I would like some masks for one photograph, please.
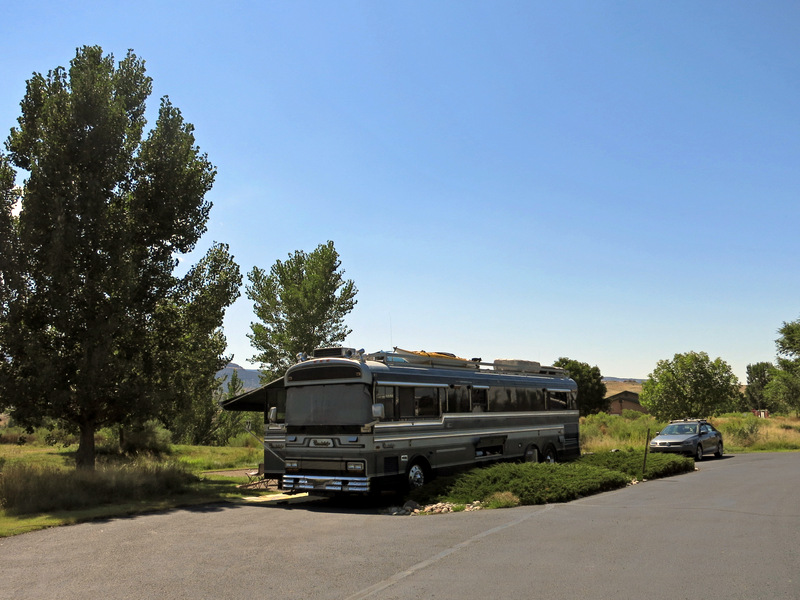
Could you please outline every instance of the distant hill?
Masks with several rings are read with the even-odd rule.
[[[623,391],[630,391],[638,394],[641,393],[643,380],[639,379],[607,378],[603,378],[603,382],[607,388],[606,397],[614,395]]]
[[[247,391],[261,387],[258,369],[246,369],[235,363],[229,363],[225,368],[217,372],[217,378],[226,377],[223,387],[225,388],[234,370],[238,370],[238,376],[244,386],[244,391]]]

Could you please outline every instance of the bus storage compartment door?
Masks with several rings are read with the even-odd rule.
[[[488,436],[479,438],[476,443],[475,448],[475,452],[476,458],[498,456],[502,455],[507,435],[498,435],[494,436]]]

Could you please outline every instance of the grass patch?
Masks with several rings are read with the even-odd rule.
[[[197,477],[176,465],[142,462],[119,467],[100,468],[94,471],[73,470],[69,471],[57,468],[17,464],[4,469],[0,478],[0,502],[8,515],[48,513],[56,510],[79,510],[100,505],[167,498],[187,493],[192,483],[197,483]]]
[[[244,446],[234,447],[190,446],[176,445],[172,447],[173,457],[192,472],[197,473],[208,471],[242,468],[251,468],[263,461],[264,452],[263,448],[256,448]]]
[[[708,419],[722,434],[726,452],[736,453],[770,451],[793,451],[800,450],[800,417],[774,415],[766,419],[760,419],[749,413],[730,413]],[[580,427],[581,447],[584,452],[597,453],[607,452],[613,449],[626,450],[639,450],[645,447],[648,429],[651,438],[667,424],[651,416],[624,410],[622,415],[611,415],[604,413],[582,417]]]
[[[492,509],[505,508],[510,508],[518,506],[521,504],[520,498],[510,492],[497,492],[488,497],[486,501],[486,508]]]
[[[648,441],[648,430],[651,437],[666,424],[649,415],[632,411],[624,411],[623,416],[600,413],[582,417],[580,425],[581,447],[584,452],[605,452],[614,449],[643,449]]]
[[[240,499],[245,496],[273,493],[265,490],[242,490],[236,486],[247,482],[248,478],[207,475],[202,472],[240,468],[254,469],[264,454],[260,450],[247,447],[218,447],[172,446],[165,455],[143,454],[133,457],[111,452],[98,454],[96,471],[75,471],[75,447],[59,447],[43,445],[15,445],[0,445],[0,537],[61,525],[101,518],[126,515],[197,504]]]

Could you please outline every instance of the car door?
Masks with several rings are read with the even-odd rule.
[[[701,424],[700,429],[700,444],[702,444],[704,454],[713,453],[716,449],[716,439],[711,430],[706,424]]]

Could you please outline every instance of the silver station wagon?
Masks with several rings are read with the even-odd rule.
[[[701,461],[706,454],[713,454],[718,458],[723,456],[723,442],[721,433],[704,419],[685,419],[672,421],[650,441],[649,448],[652,453],[662,452],[687,454],[693,456],[696,461]]]

